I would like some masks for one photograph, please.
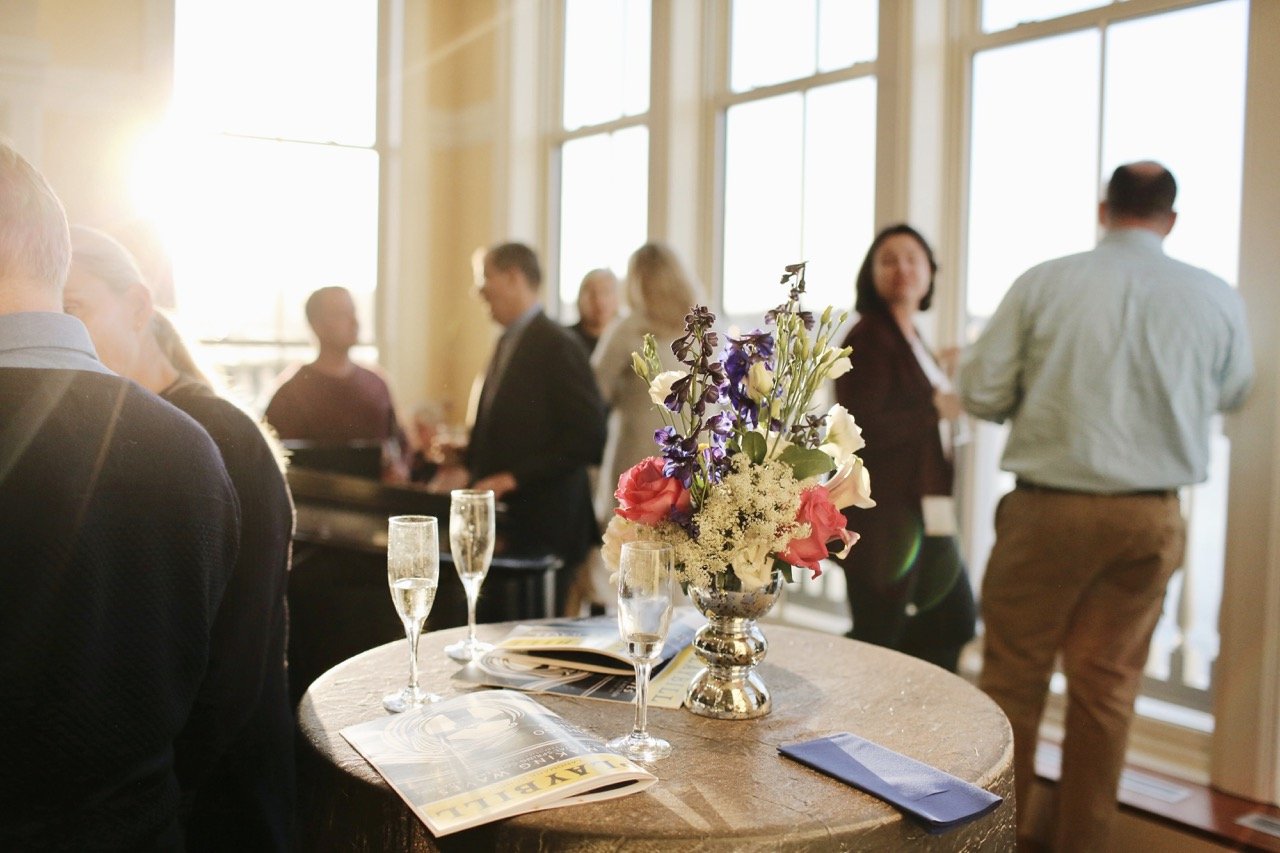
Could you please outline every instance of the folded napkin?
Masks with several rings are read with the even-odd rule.
[[[809,741],[777,747],[783,755],[889,802],[922,822],[930,834],[940,834],[990,812],[1002,802],[1002,798],[970,783],[852,734],[846,732]]]

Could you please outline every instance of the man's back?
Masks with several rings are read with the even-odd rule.
[[[175,841],[178,786],[173,773],[172,742],[187,718],[206,670],[210,628],[238,548],[238,506],[213,441],[193,421],[133,384],[109,375],[71,370],[0,368],[0,516],[3,520],[3,592],[0,601],[0,740],[6,744],[6,768],[0,783],[0,848],[155,847]]]
[[[989,325],[989,331],[966,359],[962,375],[967,409],[982,418],[1015,418],[1002,467],[1042,485],[1102,492],[1171,488],[1205,479],[1210,416],[1240,404],[1252,376],[1240,299],[1228,285],[1204,271],[1164,256],[1158,235],[1139,229],[1110,232],[1093,251],[1045,262],[1020,277]]]

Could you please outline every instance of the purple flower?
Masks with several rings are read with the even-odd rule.
[[[691,486],[698,464],[697,454],[698,444],[696,435],[685,437],[676,432],[673,427],[667,426],[655,431],[655,440],[662,448],[661,455],[665,460],[663,472],[664,476],[678,478],[687,489]]]
[[[758,423],[759,403],[751,398],[747,389],[747,379],[751,368],[755,363],[764,362],[771,370],[775,341],[771,332],[758,330],[736,338],[730,338],[724,359],[724,368],[727,380],[725,395],[741,421],[749,428],[754,428]]]

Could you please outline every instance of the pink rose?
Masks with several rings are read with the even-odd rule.
[[[820,561],[829,555],[827,543],[836,539],[840,541],[842,550],[837,556],[844,556],[859,536],[845,528],[846,519],[832,501],[826,489],[821,486],[814,486],[803,491],[796,521],[810,525],[810,533],[806,537],[792,539],[784,552],[779,555],[784,562],[810,569],[816,579],[821,573]]]
[[[614,511],[617,515],[632,521],[647,525],[654,525],[669,518],[672,508],[687,512],[691,504],[690,493],[678,479],[667,477],[663,474],[664,460],[659,457],[648,457],[621,475],[614,495],[620,506]]]

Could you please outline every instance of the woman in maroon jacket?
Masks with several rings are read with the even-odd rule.
[[[866,447],[860,452],[872,477],[875,508],[850,514],[848,526],[862,537],[843,562],[853,623],[850,637],[900,650],[955,672],[961,647],[973,636],[975,620],[973,594],[956,543],[952,502],[953,467],[943,440],[961,408],[946,376],[914,327],[914,315],[930,306],[937,266],[927,241],[909,225],[896,225],[882,231],[874,240],[857,275],[855,311],[861,316],[843,343],[852,348],[853,369],[836,380],[836,401],[847,408],[862,429]]]

